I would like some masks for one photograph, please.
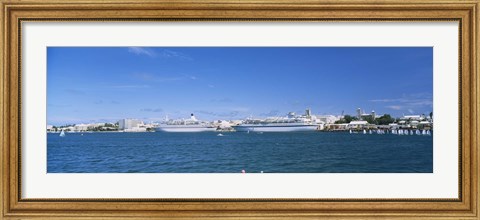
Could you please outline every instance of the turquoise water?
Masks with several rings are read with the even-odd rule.
[[[249,133],[233,132],[218,136],[215,132],[199,133],[120,133],[68,133],[63,138],[56,134],[47,134],[47,173],[240,173],[242,169],[247,172],[284,173],[431,173],[433,169],[433,147],[432,136],[407,135],[403,136],[388,134],[383,135],[315,132],[299,133]]]

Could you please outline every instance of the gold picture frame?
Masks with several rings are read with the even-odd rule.
[[[0,97],[0,106],[2,117],[0,129],[1,139],[1,167],[2,173],[1,190],[2,194],[0,216],[4,219],[118,219],[122,218],[141,219],[151,218],[158,219],[312,219],[322,218],[341,219],[347,218],[356,219],[386,218],[391,219],[479,219],[478,185],[478,145],[480,136],[478,132],[479,100],[479,54],[478,42],[480,4],[478,0],[468,1],[440,0],[425,1],[405,0],[382,0],[378,1],[354,0],[329,1],[325,0],[248,0],[244,1],[226,0],[201,1],[181,0],[177,1],[149,0],[74,0],[70,1],[50,0],[1,0],[2,17],[1,28],[1,58],[2,64],[0,86],[2,90]],[[76,21],[80,22],[97,21],[113,22],[144,21],[321,21],[341,22],[345,21],[362,22],[375,21],[384,22],[407,21],[458,21],[460,28],[459,35],[460,87],[460,107],[459,180],[459,198],[455,199],[254,199],[47,199],[21,199],[21,192],[21,100],[20,88],[21,76],[21,26],[24,21]]]

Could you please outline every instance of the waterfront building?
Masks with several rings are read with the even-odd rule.
[[[123,119],[118,122],[119,124],[119,129],[122,130],[126,130],[140,127],[141,126],[144,124],[143,121],[136,119]]]
[[[236,125],[231,122],[232,121],[221,120],[217,120],[212,123],[215,127],[220,128],[229,128],[234,125]]]
[[[325,125],[325,130],[332,131],[344,131],[348,129],[348,125],[350,124],[347,123],[344,123],[340,124],[329,124]]]
[[[424,116],[420,115],[405,115],[399,119],[404,120],[413,120],[422,121],[426,118]]]
[[[348,128],[353,129],[358,129],[363,128],[368,126],[370,124],[366,121],[352,121],[348,124]]]
[[[391,123],[388,125],[390,129],[395,130],[401,127],[397,124],[395,123]]]
[[[415,120],[411,120],[413,121],[410,121],[410,125],[415,128],[417,125],[418,127],[419,121]]]
[[[340,120],[340,117],[332,115],[315,115],[316,119],[326,124],[334,124],[336,120],[337,121]]]
[[[141,126],[137,127],[135,127],[124,129],[122,130],[125,132],[146,132],[147,130],[147,128],[143,126],[139,127]]]
[[[361,108],[357,108],[357,110],[356,111],[358,120],[366,120],[371,117],[372,120],[376,118],[377,118],[377,116],[374,110],[372,110],[370,114],[364,112]]]
[[[78,125],[74,125],[72,130],[71,131],[79,132],[86,131],[90,128],[93,128],[94,126],[90,124],[76,124]]]

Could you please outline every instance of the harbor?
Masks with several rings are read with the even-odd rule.
[[[255,117],[248,117],[244,119],[207,121],[199,119],[192,112],[189,118],[178,118],[170,119],[167,115],[163,120],[147,123],[138,119],[121,119],[116,122],[70,125],[47,128],[48,158],[48,173],[55,173],[254,173],[433,173],[433,114],[425,115],[403,115],[395,118],[388,114],[377,115],[374,110],[368,114],[358,108],[355,115],[342,114],[338,116],[313,114],[308,107],[303,113],[289,112],[283,116]]]
[[[308,132],[312,131],[321,132],[347,132],[351,134],[384,134],[407,135],[431,135],[433,132],[433,118],[431,113],[429,116],[423,115],[406,115],[396,118],[391,117],[389,114],[377,115],[374,110],[370,114],[366,114],[358,107],[356,116],[346,115],[335,116],[333,115],[314,115],[308,107],[302,115],[295,112],[289,112],[284,116],[280,116],[261,118],[250,117],[245,119],[231,120],[222,120],[204,121],[197,119],[193,112],[190,114],[190,118],[170,119],[166,116],[164,120],[160,121],[147,123],[138,119],[122,119],[114,123],[75,124],[56,127],[51,125],[47,126],[47,132],[54,133],[67,132],[67,133],[84,132],[196,132]]]

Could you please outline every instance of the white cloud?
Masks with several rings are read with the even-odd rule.
[[[402,108],[402,106],[394,105],[390,105],[392,106],[387,106],[385,107],[391,109],[396,110],[401,110]]]
[[[156,55],[156,53],[152,50],[148,48],[142,47],[129,47],[128,50],[131,53],[133,53],[137,55],[146,55],[151,57],[155,57]]]
[[[151,82],[168,82],[186,80],[196,80],[199,78],[198,77],[190,75],[184,74],[174,74],[176,75],[170,74],[160,74],[158,75],[150,73],[133,73],[132,76],[137,79],[144,81]]]
[[[177,58],[183,60],[193,60],[192,58],[187,55],[180,52],[169,50],[165,50],[167,49],[160,51],[160,56],[162,56],[164,58]]]
[[[107,86],[104,88],[117,89],[133,89],[144,88],[148,88],[151,86],[147,85],[114,85],[112,86]]]
[[[414,109],[422,108],[423,107],[433,107],[433,99],[431,93],[414,93],[416,94],[411,94],[405,95],[405,93],[402,97],[398,98],[392,98],[378,99],[368,100],[371,102],[381,103],[390,104],[384,107],[395,110],[406,110],[412,114],[414,111]]]
[[[145,109],[140,109],[140,111],[149,112],[163,112],[163,109],[161,108],[143,108]]]
[[[145,55],[151,57],[158,57],[166,59],[171,58],[175,58],[181,60],[194,60],[191,57],[183,53],[166,49],[160,50],[159,49],[155,50],[152,49],[147,47],[129,47],[128,50],[131,53],[138,55]]]

